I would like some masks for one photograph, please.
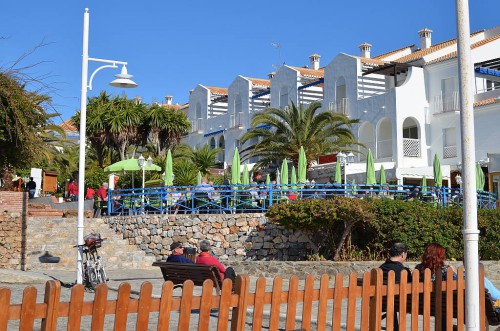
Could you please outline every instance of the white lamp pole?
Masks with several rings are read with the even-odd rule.
[[[337,153],[337,159],[343,167],[344,169],[344,185],[348,184],[347,183],[347,165],[354,162],[354,154],[351,152],[349,152],[346,156],[346,154],[342,152],[338,152],[340,153]],[[345,188],[347,186],[344,186],[344,190]]]
[[[85,183],[85,158],[86,136],[86,117],[87,95],[87,89],[92,90],[92,79],[99,70],[106,68],[116,68],[120,65],[123,65],[121,74],[115,75],[116,79],[109,84],[113,86],[125,88],[137,87],[137,84],[130,79],[132,76],[127,74],[126,66],[128,62],[91,58],[89,57],[88,52],[89,26],[89,11],[87,7],[84,12],[83,33],[82,62],[81,91],[80,122],[79,153],[79,167],[78,190],[78,210],[77,233],[77,243],[78,247],[77,258],[77,283],[81,284],[83,280],[83,264],[84,224],[84,213],[85,193],[84,189]],[[96,69],[88,79],[88,67],[89,61],[97,62],[106,64]]]

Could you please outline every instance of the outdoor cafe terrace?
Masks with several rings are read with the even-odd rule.
[[[107,209],[109,215],[120,215],[153,213],[166,214],[249,213],[265,213],[271,205],[282,202],[287,203],[292,203],[297,200],[314,199],[327,199],[334,196],[344,196],[361,199],[368,198],[393,199],[406,201],[417,200],[432,204],[436,207],[462,206],[463,202],[462,190],[455,188],[427,186],[379,185],[340,184],[289,185],[270,184],[240,185],[188,186],[168,186],[109,190]],[[478,208],[496,209],[496,195],[486,191],[477,191]]]

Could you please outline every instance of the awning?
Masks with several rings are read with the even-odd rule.
[[[214,131],[204,134],[204,137],[207,137],[219,134],[224,132],[225,130],[226,129],[222,129],[220,130]]]

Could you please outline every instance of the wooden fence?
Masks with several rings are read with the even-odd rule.
[[[412,282],[407,282],[404,272],[401,284],[394,284],[394,273],[389,273],[388,285],[383,285],[381,269],[375,269],[363,274],[361,278],[354,272],[345,279],[341,273],[331,279],[327,274],[317,279],[309,275],[303,282],[296,276],[291,277],[285,287],[281,277],[274,278],[271,291],[265,278],[259,278],[250,291],[251,284],[248,276],[238,276],[233,292],[231,280],[225,280],[220,295],[216,295],[211,280],[206,281],[201,289],[201,294],[194,295],[194,284],[190,281],[186,281],[182,290],[174,290],[172,282],[164,282],[161,291],[161,298],[153,298],[151,282],[143,282],[138,299],[131,299],[131,285],[123,282],[119,287],[116,300],[108,300],[108,287],[104,283],[97,287],[93,301],[84,301],[84,288],[80,285],[72,286],[70,302],[60,302],[61,287],[58,281],[48,281],[45,288],[44,303],[36,303],[37,290],[29,285],[24,289],[22,304],[10,304],[11,290],[7,288],[0,288],[0,331],[11,329],[30,330],[36,329],[47,330],[79,330],[83,329],[100,330],[149,330],[153,329],[162,330],[260,330],[264,327],[270,330],[356,330],[381,330],[382,325],[392,331],[394,311],[407,318],[399,318],[400,329],[423,330],[442,330],[441,318],[454,323],[446,323],[447,330],[452,330],[452,324],[456,324],[458,330],[464,330],[464,286],[463,267],[457,271],[458,280],[441,281],[440,277],[433,283],[428,269],[424,274],[423,282],[419,282],[419,271],[412,272]],[[482,266],[480,270],[481,296],[481,330],[485,330],[484,291],[483,283],[484,271]],[[88,325],[81,324],[86,318]],[[388,318],[382,318],[385,311]]]

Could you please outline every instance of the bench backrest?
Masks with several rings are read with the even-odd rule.
[[[158,266],[161,270],[165,281],[171,281],[175,284],[183,284],[187,280],[192,280],[195,286],[202,286],[204,281],[207,279],[211,279],[218,290],[222,287],[222,279],[218,269],[212,265],[167,262],[154,262],[152,266]]]

